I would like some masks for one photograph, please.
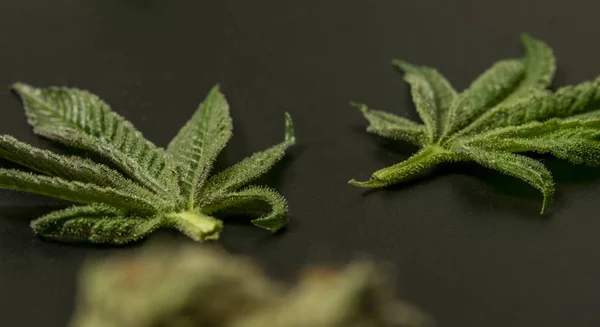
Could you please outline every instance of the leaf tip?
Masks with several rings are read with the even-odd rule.
[[[214,97],[214,95],[222,97],[224,97],[224,95],[221,90],[221,86],[220,83],[217,83],[210,89],[209,94],[209,98],[212,94]]]
[[[10,87],[10,89],[20,94],[26,92],[34,90],[34,86],[33,88],[32,86],[22,82],[14,82]]]
[[[544,215],[547,211],[549,207],[552,202],[554,191],[553,189],[550,189],[549,192],[544,192],[543,195],[543,200],[542,207],[540,213],[540,215]]]
[[[32,230],[33,230],[35,234],[39,234],[39,224],[40,224],[38,220],[40,219],[34,219],[36,220],[31,221],[29,225]]]
[[[532,37],[529,33],[525,32],[522,32],[521,34],[521,38],[523,41],[532,39]]]
[[[283,216],[278,219],[270,220],[261,219],[261,218],[251,220],[251,223],[256,226],[260,228],[262,228],[271,232],[275,232],[279,231],[287,226],[288,221],[287,216]]]
[[[368,109],[366,105],[364,104],[352,101],[350,101],[349,104],[353,107],[357,109],[363,113],[363,114],[368,112]]]
[[[521,41],[525,48],[528,49],[536,40],[529,34],[524,32],[522,33],[521,34]]]
[[[295,145],[296,140],[294,128],[293,123],[291,116],[288,112],[285,112],[285,134],[284,138],[285,142],[290,142]]]
[[[524,46],[527,48],[534,46],[540,47],[548,47],[546,43],[542,41],[537,39],[530,34],[525,32],[524,32],[522,33],[521,34],[521,40]]]
[[[405,75],[409,75],[418,71],[418,67],[409,63],[409,62],[405,61],[401,59],[393,59],[391,63],[396,68],[405,73]]]
[[[382,181],[376,179],[372,179],[368,181],[364,182],[354,180],[356,179],[351,179],[348,183],[348,184],[359,187],[368,188],[378,188],[386,186]]]
[[[545,198],[543,201],[542,207],[540,211],[540,215],[544,215],[547,212],[549,204]]]
[[[408,63],[405,61],[401,59],[396,58],[391,60],[391,64],[395,67],[400,69],[403,70],[408,66]]]

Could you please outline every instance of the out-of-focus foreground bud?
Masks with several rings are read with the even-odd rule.
[[[255,265],[247,259],[229,255],[225,252],[198,246],[172,247],[163,245],[146,248],[140,252],[86,263],[81,271],[77,307],[71,325],[76,327],[326,327],[433,327],[432,319],[426,314],[409,304],[396,298],[393,291],[395,287],[384,270],[368,262],[355,263],[341,269],[314,268],[302,276],[296,285],[289,286],[271,280]]]

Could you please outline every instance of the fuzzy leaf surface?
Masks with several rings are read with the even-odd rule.
[[[436,70],[432,68],[424,66],[416,66],[402,60],[397,59],[392,61],[393,65],[405,72],[405,79],[412,87],[412,95],[415,101],[420,98],[421,105],[416,106],[419,113],[426,112],[420,116],[426,124],[430,139],[434,139],[447,128],[445,125],[448,120],[448,116],[449,109],[456,97],[457,93],[448,81]]]
[[[176,161],[182,195],[189,208],[194,208],[197,194],[208,177],[214,161],[232,136],[232,123],[229,113],[229,106],[224,96],[216,85],[209,93],[190,120],[186,124],[168,146],[167,151]]]
[[[138,183],[159,194],[172,195],[177,192],[173,168],[162,150],[146,139],[142,135],[131,123],[112,111],[108,105],[94,94],[78,89],[53,87],[41,89],[22,83],[16,83],[13,87],[23,101],[29,124],[33,126],[36,134],[64,144],[70,146],[94,152],[106,158],[126,173]]]
[[[19,141],[12,137],[6,135],[0,137],[0,158],[16,163],[30,169],[49,176],[59,177],[66,180],[92,184],[117,189],[127,190],[142,197],[153,198],[158,199],[156,195],[124,177],[118,172],[102,164],[97,163],[91,160],[75,156],[66,156],[55,153],[51,151],[40,149]]]
[[[287,203],[283,197],[275,191],[267,188],[251,186],[239,191],[226,194],[216,199],[204,208],[207,213],[220,212],[225,212],[231,214],[245,215],[258,217],[251,221],[256,226],[269,230],[275,231],[286,225],[287,221],[286,216],[288,210]]]
[[[362,182],[351,180],[351,184],[362,187],[375,188],[384,187],[404,181],[426,169],[445,162],[474,161],[486,167],[520,179],[538,189],[544,196],[542,213],[548,208],[554,193],[554,187],[550,173],[541,163],[518,153],[534,152],[552,155],[576,164],[600,165],[600,78],[573,86],[565,86],[554,92],[544,89],[549,86],[555,71],[555,60],[552,51],[545,43],[523,34],[522,40],[527,55],[519,60],[511,59],[498,62],[476,79],[468,89],[458,94],[444,112],[435,116],[438,121],[421,125],[413,122],[405,123],[405,127],[415,125],[424,128],[430,126],[444,126],[443,133],[427,142],[421,142],[421,150],[405,161],[375,172],[370,180]],[[432,87],[433,95],[426,95],[431,99],[448,99],[449,89]],[[412,93],[418,112],[422,111],[424,104],[439,103],[432,100],[424,101],[423,94]],[[412,66],[403,63],[407,72],[417,74]],[[379,133],[379,135],[396,139],[391,133]],[[408,79],[409,84],[416,84],[413,80]],[[440,120],[447,117],[446,123]]]
[[[367,129],[368,132],[384,137],[408,142],[417,145],[426,145],[427,135],[425,126],[414,122],[408,119],[389,113],[382,111],[369,109],[366,105],[362,104],[352,103],[352,105],[360,110],[365,118],[369,121],[370,125]]]
[[[273,190],[252,186],[240,189],[271,168],[284,156],[286,150],[296,142],[291,117],[286,113],[284,141],[252,156],[224,171],[211,177],[212,164],[231,136],[232,125],[227,102],[217,86],[212,89],[193,116],[170,143],[167,151],[155,146],[122,117],[112,112],[106,103],[87,91],[63,88],[35,88],[18,82],[13,86],[22,98],[29,121],[36,133],[69,146],[98,154],[104,158],[59,154],[23,143],[10,136],[0,136],[0,158],[14,163],[28,170],[0,168],[0,188],[29,192],[66,200],[83,205],[53,212],[33,221],[31,225],[35,232],[48,240],[121,244],[139,240],[159,228],[177,229],[195,241],[218,240],[223,224],[221,220],[208,214],[218,214],[224,208],[244,208],[243,213],[254,217],[253,224],[272,230],[282,227],[286,222],[287,207],[284,198]]]
[[[522,155],[514,154],[506,152],[486,150],[473,147],[465,148],[463,153],[476,162],[486,167],[520,179],[526,182],[540,191],[544,196],[541,212],[545,212],[552,199],[554,192],[554,187],[551,174],[542,163]]]
[[[449,133],[463,128],[483,114],[492,111],[497,107],[510,108],[514,106],[513,102],[544,89],[550,85],[556,68],[554,55],[551,49],[543,42],[524,34],[522,40],[527,55],[521,60],[508,60],[500,61],[483,74],[464,92],[459,96],[460,100],[455,102],[451,111]]]
[[[161,208],[161,203],[154,202],[152,198],[148,199],[141,196],[124,191],[106,187],[102,187],[95,184],[72,181],[68,181],[58,177],[52,177],[34,174],[15,169],[0,169],[0,188],[11,189],[44,195],[79,203],[89,204],[98,203],[105,203],[116,207],[143,212],[158,212]]]
[[[292,120],[288,113],[286,114],[285,121],[285,133],[283,142],[277,145],[271,147],[264,151],[256,153],[222,172],[211,177],[207,182],[202,192],[202,196],[208,199],[237,189],[245,185],[266,172],[282,158],[285,154],[286,149],[295,144],[295,138]]]
[[[512,92],[516,90],[520,82],[523,78],[525,70],[523,63],[519,60],[506,60],[498,62],[494,65],[475,80],[467,90],[458,95],[450,110],[448,126],[446,134],[451,133],[465,126],[488,109],[500,104],[509,98]]]
[[[122,244],[138,240],[160,227],[163,221],[160,217],[131,217],[121,210],[102,204],[85,206],[77,206],[53,212],[32,221],[31,226],[36,233],[45,238],[65,242],[84,242],[99,243]]]
[[[138,183],[150,189],[157,194],[172,195],[177,192],[173,167],[162,150],[146,139],[131,123],[112,111],[109,105],[95,95],[83,90],[71,88],[63,88],[53,87],[42,89],[37,88],[21,83],[17,83],[12,87],[21,96],[29,122],[34,128],[34,132],[39,135],[64,144],[70,146],[94,152],[106,158]]]
[[[575,164],[597,165],[600,161],[600,120],[596,119],[590,120],[568,120],[555,118],[542,122],[533,122],[523,125],[495,130],[489,133],[479,135],[468,140],[469,144],[496,150],[515,152],[523,152],[530,151],[551,154],[558,158],[570,161]]]

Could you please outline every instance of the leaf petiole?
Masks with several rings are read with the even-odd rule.
[[[372,188],[384,187],[393,184],[397,183],[410,177],[426,169],[443,162],[452,160],[453,158],[449,151],[438,146],[430,145],[425,148],[413,156],[406,160],[397,164],[387,167],[377,171],[372,174],[372,179],[366,182],[359,182],[352,179],[349,183],[356,186]]]
[[[222,221],[207,215],[194,211],[187,211],[185,212],[173,213],[166,215],[169,223],[186,235],[196,241],[213,240],[218,239],[223,226]]]

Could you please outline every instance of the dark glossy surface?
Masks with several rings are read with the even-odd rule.
[[[365,121],[347,102],[356,99],[374,107],[415,117],[406,85],[388,63],[394,56],[439,68],[460,90],[495,60],[522,55],[518,34],[524,30],[552,44],[558,58],[557,86],[593,78],[600,73],[597,15],[600,3],[586,0],[486,1],[276,1],[8,0],[0,2],[0,87],[19,80],[36,85],[69,85],[89,89],[108,101],[116,111],[130,119],[151,140],[164,147],[191,114],[212,85],[220,82],[231,103],[236,133],[219,164],[230,164],[283,138],[283,111],[290,111],[297,127],[298,144],[289,159],[262,180],[279,189],[290,201],[292,222],[286,232],[274,236],[247,225],[227,225],[221,241],[230,250],[258,257],[276,275],[289,280],[304,262],[344,262],[360,254],[393,262],[399,270],[398,291],[436,316],[440,326],[473,327],[538,326],[600,326],[597,303],[600,292],[600,242],[599,237],[600,171],[541,157],[556,177],[557,198],[545,220],[538,216],[542,196],[521,182],[471,165],[445,166],[417,181],[389,191],[367,194],[345,183],[351,178],[365,179],[376,169],[406,158],[412,149],[396,146],[364,133]],[[72,309],[76,270],[86,254],[120,252],[119,248],[63,245],[45,242],[34,236],[28,226],[29,220],[64,204],[52,199],[0,191],[0,326],[64,326]],[[52,146],[34,136],[25,121],[19,100],[5,88],[0,94],[0,131],[40,146]]]

